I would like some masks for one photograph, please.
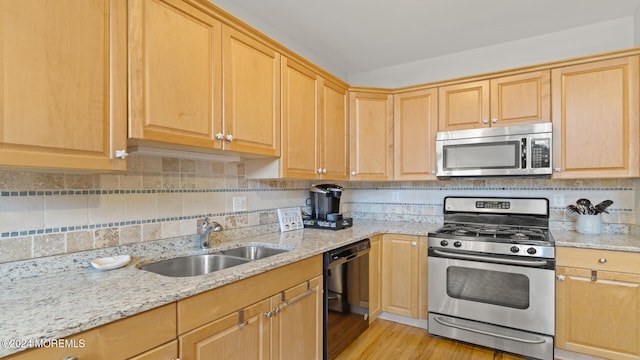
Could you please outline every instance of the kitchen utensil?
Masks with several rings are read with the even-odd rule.
[[[610,200],[605,200],[595,205],[595,210],[594,214],[598,214],[603,213],[603,212],[608,214],[608,211],[606,211],[606,207],[607,208],[614,203]]]
[[[593,205],[589,200],[585,198],[581,198],[576,201],[577,204],[583,206],[585,210],[581,213],[584,214],[594,214],[595,210],[594,206]]]
[[[574,205],[568,205],[566,208],[569,213],[573,213],[578,214],[580,213],[578,208]]]

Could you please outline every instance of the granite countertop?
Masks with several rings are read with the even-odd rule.
[[[359,220],[352,228],[336,231],[308,229],[246,237],[225,242],[205,250],[197,248],[197,236],[163,240],[18,262],[0,264],[0,285],[3,289],[0,297],[3,310],[0,314],[0,340],[44,340],[59,339],[123,318],[255,275],[378,234],[392,233],[424,236],[438,228],[440,224]],[[214,252],[238,246],[242,244],[261,244],[290,249],[291,251],[205,275],[182,278],[168,277],[136,269],[143,264],[173,257]],[[640,242],[630,235],[610,235],[588,236],[569,231],[553,231],[557,246],[583,247],[640,252]],[[124,267],[108,271],[99,271],[90,266],[90,261],[97,257],[127,254],[132,256],[132,262]],[[6,346],[0,343],[0,357],[24,350],[25,349]]]

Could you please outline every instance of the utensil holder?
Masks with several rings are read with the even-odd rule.
[[[576,230],[578,233],[592,235],[600,234],[602,231],[602,222],[600,214],[595,215],[579,214],[576,224]]]

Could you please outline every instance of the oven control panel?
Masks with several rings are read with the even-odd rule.
[[[484,200],[486,201],[476,201],[475,206],[478,209],[510,209],[510,202],[508,201],[488,201]]]
[[[517,244],[505,242],[500,242],[482,241],[459,239],[443,238],[437,238],[437,234],[429,237],[429,248],[446,249],[457,251],[461,251],[477,253],[508,255],[524,257],[547,258],[555,258],[554,246],[542,246],[526,244]]]

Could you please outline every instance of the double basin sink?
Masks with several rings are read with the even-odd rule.
[[[174,258],[160,261],[141,266],[140,269],[171,277],[186,277],[206,274],[246,263],[289,251],[290,250],[269,247],[261,245],[249,245],[221,251],[210,254],[196,255]]]

